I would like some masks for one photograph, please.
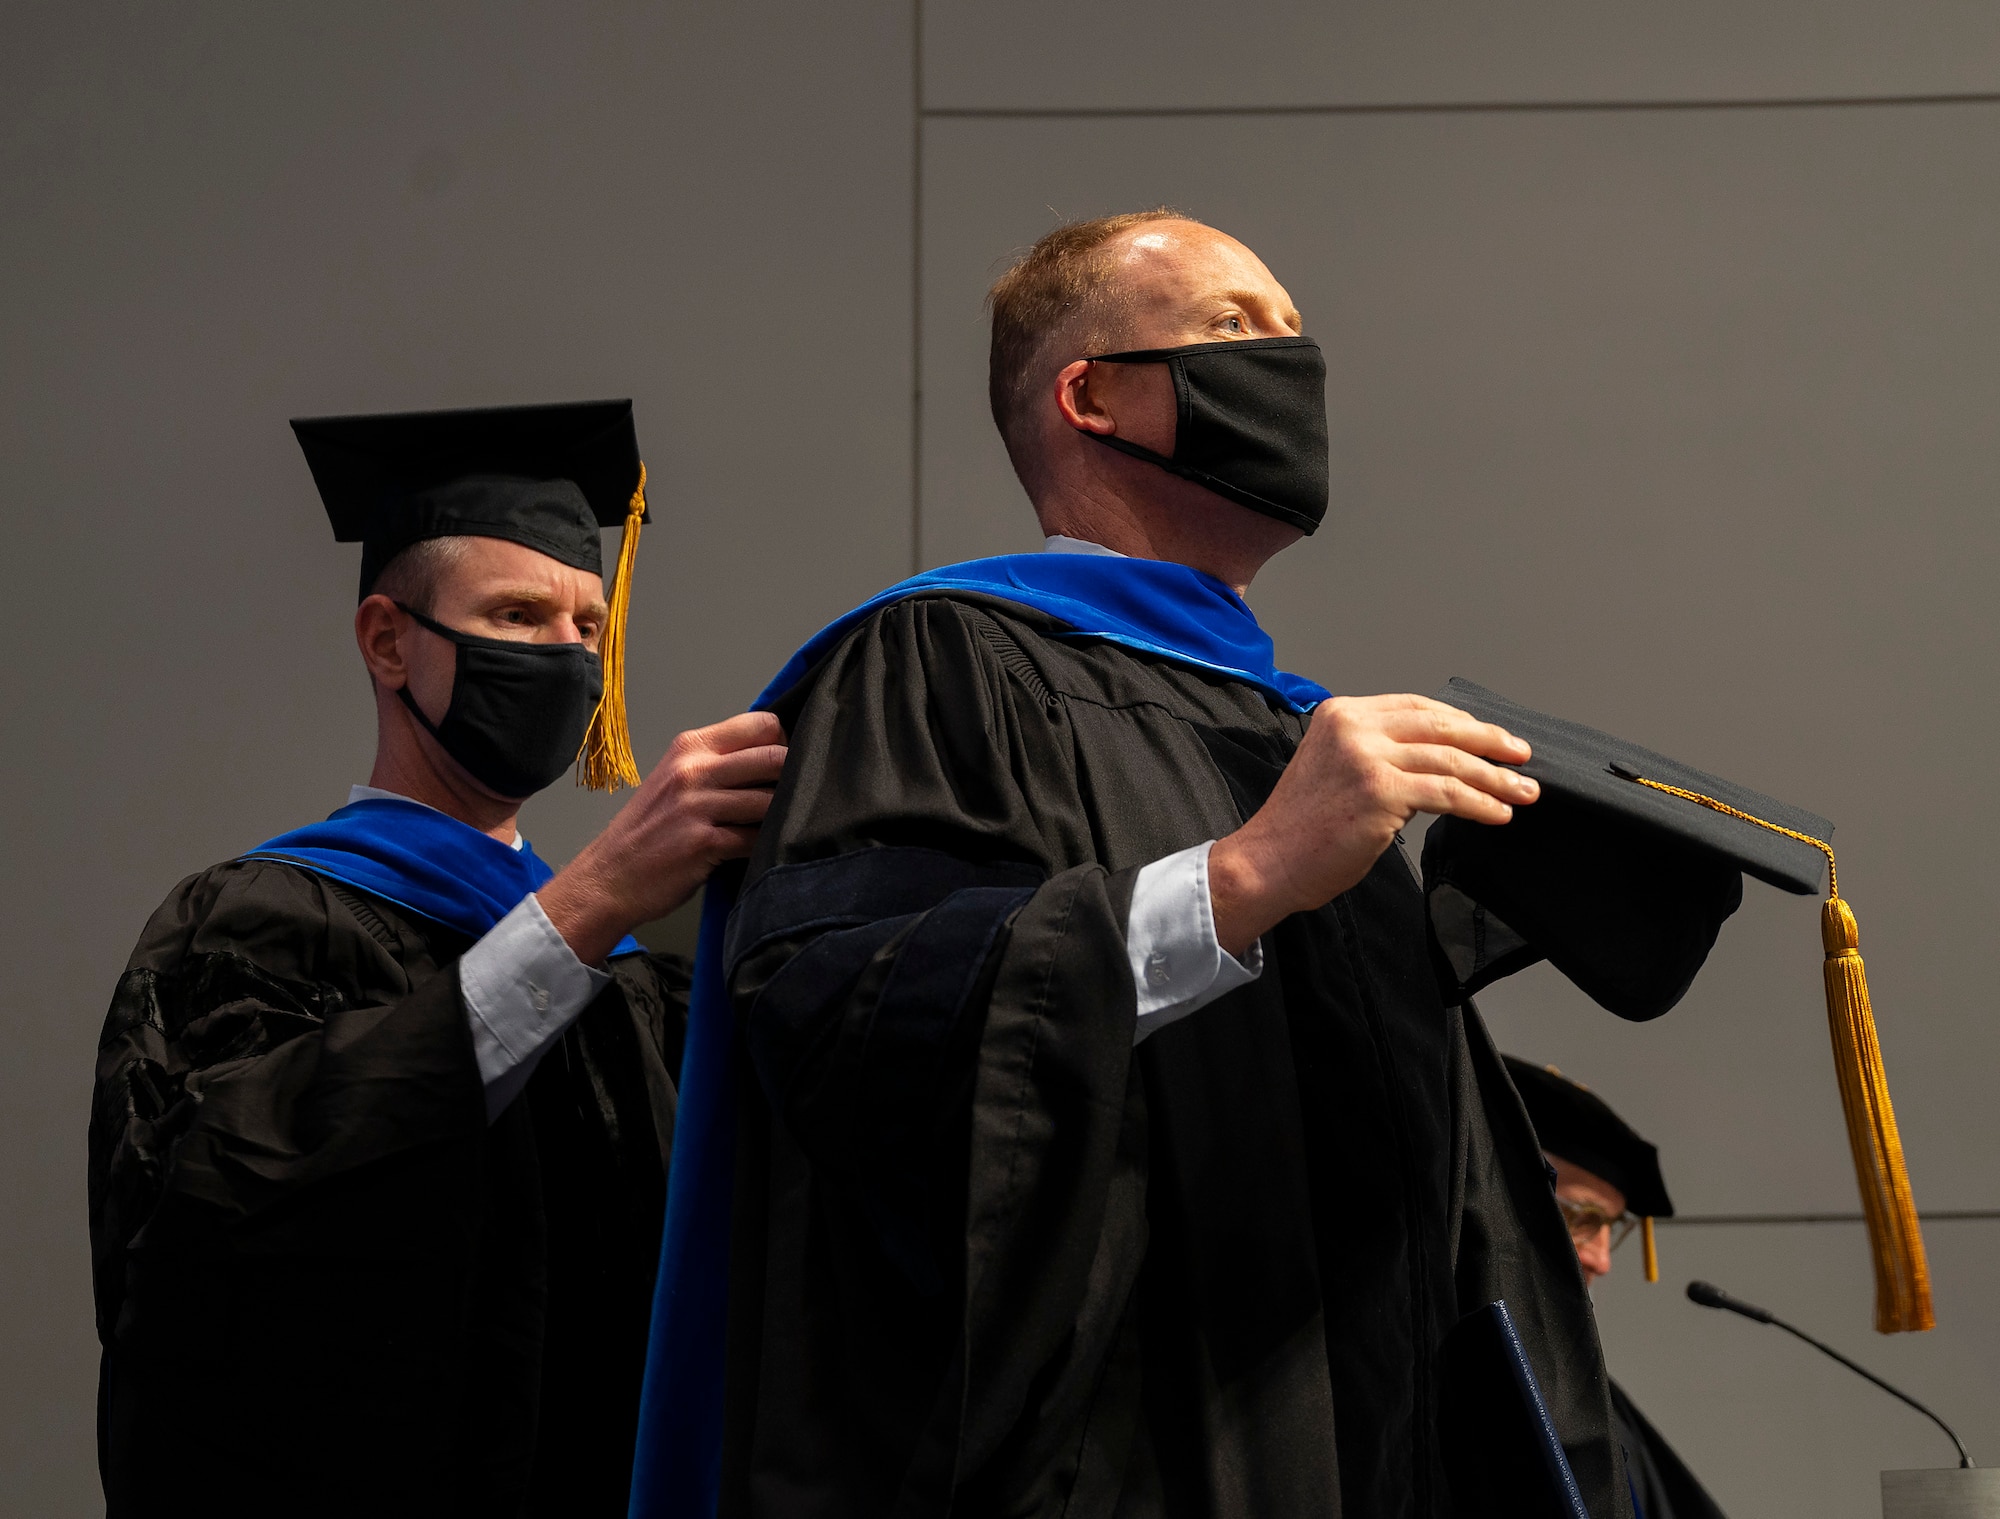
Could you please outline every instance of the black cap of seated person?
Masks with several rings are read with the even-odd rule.
[[[1219,341],[1092,355],[1090,363],[1167,364],[1176,395],[1176,429],[1173,453],[1167,456],[1114,435],[1091,433],[1099,442],[1200,485],[1233,502],[1313,533],[1325,516],[1329,500],[1329,450],[1325,395],[1326,364],[1318,343],[1306,336]]]
[[[1801,896],[1827,886],[1821,914],[1824,987],[1839,1091],[1875,1268],[1878,1331],[1926,1330],[1934,1324],[1925,1252],[1884,1071],[1852,913],[1840,897],[1826,818],[1575,722],[1539,713],[1466,680],[1454,678],[1437,698],[1505,728],[1530,744],[1533,758],[1517,768],[1541,783],[1541,798],[1498,827],[1441,817],[1426,833],[1422,854],[1423,880],[1439,977],[1463,999],[1507,975],[1545,959],[1600,1005],[1627,1020],[1646,1021],[1668,1012],[1685,995],[1741,897],[1745,874]]]
[[[469,774],[499,795],[520,799],[545,788],[576,763],[581,783],[604,791],[638,783],[622,694],[624,637],[639,530],[647,519],[644,476],[629,399],[531,406],[299,419],[292,422],[339,542],[363,543],[359,598],[366,599],[395,556],[420,541],[459,536],[491,537],[524,545],[572,567],[602,575],[601,529],[623,527],[623,541],[609,597],[610,613],[596,653],[577,643],[533,643],[483,637],[445,626],[415,607],[397,604],[421,625],[456,646],[455,676],[448,710],[434,723],[404,687],[397,694],[416,719]]]
[[[1659,1167],[1657,1149],[1631,1128],[1603,1099],[1553,1066],[1536,1065],[1511,1055],[1501,1057],[1525,1106],[1542,1150],[1604,1181],[1624,1196],[1627,1213],[1638,1216],[1644,1224],[1645,1276],[1649,1282],[1658,1280],[1657,1254],[1651,1222],[1655,1217],[1672,1217],[1674,1210]]]

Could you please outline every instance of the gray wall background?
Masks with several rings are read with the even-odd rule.
[[[1930,1224],[1940,1328],[1928,1337],[1876,1338],[1860,1227],[1802,1220],[1855,1209],[1820,1006],[1813,904],[1754,887],[1687,1002],[1656,1025],[1620,1025],[1551,974],[1529,972],[1485,999],[1503,1044],[1590,1081],[1658,1143],[1687,1224],[1663,1229],[1660,1287],[1624,1257],[1598,1299],[1613,1370],[1736,1514],[1872,1516],[1878,1469],[1943,1462],[1941,1436],[1778,1334],[1692,1308],[1678,1289],[1702,1274],[1800,1319],[1959,1418],[1976,1455],[2000,1461],[1996,1033],[1986,975],[2000,818],[1991,785],[2000,369],[2000,11],[1972,2],[1528,3],[896,3],[120,6],[11,0],[0,19],[0,502],[18,631],[6,672],[6,1059],[0,1062],[0,1512],[42,1516],[96,1511],[82,1146],[95,1030],[129,943],[174,879],[336,804],[368,765],[370,705],[348,641],[355,550],[333,546],[284,422],[291,414],[633,394],[657,490],[635,609],[634,720],[642,751],[739,706],[808,631],[910,567],[1033,544],[1033,525],[984,414],[981,292],[1009,254],[1062,218],[1168,201],[1242,235],[1288,284],[1331,356],[1337,492],[1327,528],[1267,571],[1252,596],[1290,664],[1344,690],[1433,689],[1453,673],[1635,738],[1834,817],[1919,1201]],[[561,859],[608,817],[610,803],[560,789],[529,814],[539,847]]]

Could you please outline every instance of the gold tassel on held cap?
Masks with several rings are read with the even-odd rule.
[[[1641,1218],[1644,1278],[1649,1283],[1657,1283],[1659,1279],[1659,1270],[1654,1221],[1653,1216],[1647,1215]]]
[[[1926,1257],[1879,1048],[1854,916],[1835,891],[1822,908],[1822,939],[1826,954],[1824,969],[1829,1022],[1843,1102],[1875,1264],[1877,1288],[1876,1328],[1883,1333],[1931,1329],[1934,1322]]]
[[[1876,1284],[1876,1329],[1882,1333],[1930,1330],[1934,1325],[1927,1260],[1881,1057],[1854,915],[1839,895],[1834,853],[1826,842],[1755,817],[1710,797],[1635,776],[1637,782],[1812,845],[1827,855],[1829,896],[1821,911],[1827,1009],[1835,1066],[1873,1260]]]
[[[631,496],[609,597],[608,616],[598,645],[604,684],[603,696],[587,730],[578,758],[578,783],[595,790],[612,791],[621,786],[637,786],[642,779],[632,752],[625,698],[624,661],[627,624],[637,547],[646,510],[646,470],[642,461],[637,484]]]

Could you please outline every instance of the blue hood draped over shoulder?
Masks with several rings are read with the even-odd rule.
[[[704,901],[683,1063],[663,1241],[641,1405],[630,1510],[631,1519],[711,1519],[718,1503],[723,1428],[723,1387],[736,1118],[731,1066],[733,1023],[724,979],[723,942],[737,877],[713,879]],[[984,595],[1043,613],[1063,623],[1059,638],[1112,643],[1249,684],[1285,710],[1301,714],[1329,695],[1323,686],[1276,668],[1273,644],[1241,597],[1222,582],[1182,564],[1107,555],[1040,553],[994,557],[929,571],[892,586],[822,629],[790,659],[754,704],[768,710],[808,676],[851,632],[882,608],[918,596]]]
[[[1220,580],[1181,564],[1104,554],[1046,552],[992,557],[928,571],[886,589],[822,629],[797,652],[759,696],[756,706],[769,707],[797,684],[858,625],[883,608],[914,596],[964,593],[991,596],[1047,614],[1067,625],[1066,638],[1109,642],[1224,675],[1255,686],[1288,710],[1303,713],[1329,694],[1317,682],[1276,669],[1273,643],[1242,598]]]
[[[488,932],[510,911],[555,874],[524,840],[517,849],[426,805],[400,798],[379,797],[353,802],[320,821],[278,836],[247,852],[242,858],[280,860],[367,892],[477,940]],[[628,935],[612,952],[613,956],[636,952],[642,947]]]

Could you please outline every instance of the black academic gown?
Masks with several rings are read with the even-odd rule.
[[[1250,686],[1103,643],[1059,642],[1044,615],[977,595],[905,599],[867,619],[781,705],[792,753],[731,926],[728,959],[742,1047],[721,1514],[769,1519],[1016,1515],[1426,1519],[1450,1513],[1436,1434],[1439,1339],[1464,1311],[1504,1297],[1523,1336],[1594,1519],[1631,1512],[1589,1302],[1525,1115],[1475,1011],[1445,1005],[1431,964],[1420,888],[1399,848],[1327,908],[1289,918],[1266,936],[1264,975],[1139,1045],[1123,924],[1140,866],[1236,828],[1266,797],[1306,728]]]
[[[1614,1382],[1611,1388],[1612,1406],[1621,1443],[1625,1452],[1640,1519],[1724,1519],[1723,1511],[1660,1433],[1634,1405],[1627,1394]]]
[[[630,955],[612,962],[614,980],[546,1056],[523,1094],[489,1125],[455,965],[468,939],[382,900],[279,861],[224,863],[182,882],[152,918],[118,986],[100,1043],[90,1137],[90,1209],[101,1366],[99,1444],[109,1515],[623,1515],[625,1504],[685,1012],[686,966],[668,956]]]

